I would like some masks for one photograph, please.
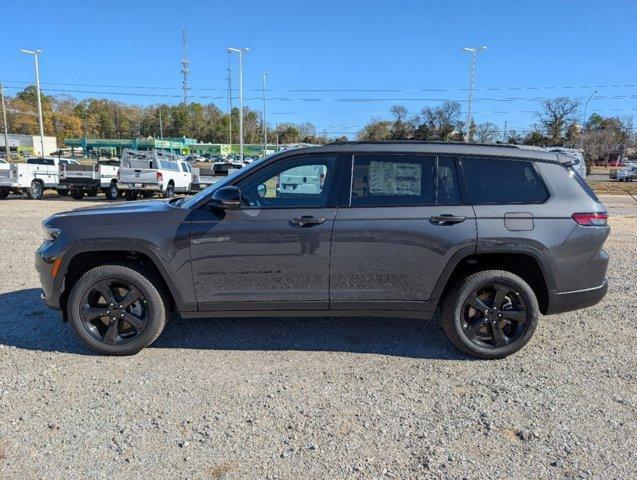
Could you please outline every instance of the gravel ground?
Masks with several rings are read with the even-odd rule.
[[[0,478],[182,478],[187,479],[290,478],[634,478],[637,467],[636,315],[637,307],[637,202],[627,197],[607,197],[613,230],[607,247],[611,254],[610,293],[600,305],[583,311],[542,318],[532,342],[516,355],[500,361],[476,361],[456,352],[435,322],[392,319],[248,319],[174,320],[155,345],[130,358],[94,356],[77,342],[68,326],[41,303],[31,255],[40,243],[40,221],[49,214],[89,203],[49,197],[42,202],[13,199],[0,202],[0,365]]]

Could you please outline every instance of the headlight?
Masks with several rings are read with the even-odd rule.
[[[51,242],[58,238],[62,232],[63,231],[59,228],[43,225],[44,240],[46,241],[50,241]]]

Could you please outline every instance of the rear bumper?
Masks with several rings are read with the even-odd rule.
[[[63,178],[59,180],[59,186],[63,187],[83,189],[99,188],[101,183],[100,179],[74,178]]]
[[[589,307],[594,305],[601,301],[606,294],[608,289],[608,283],[606,279],[601,286],[581,290],[566,292],[558,292],[554,291],[549,293],[549,298],[548,307],[545,314],[555,314],[580,309]]]
[[[140,183],[142,184],[128,183],[118,183],[118,189],[124,190],[155,191],[163,191],[162,186],[157,184],[148,184]],[[142,185],[140,186],[134,186],[136,185]]]

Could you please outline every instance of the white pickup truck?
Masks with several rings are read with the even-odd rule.
[[[29,199],[42,199],[45,189],[55,189],[62,196],[69,194],[68,188],[59,186],[59,164],[80,164],[76,160],[52,158],[30,158],[24,163],[10,164],[9,169],[0,169],[0,199],[6,198],[10,192],[17,194],[25,193]]]
[[[104,192],[108,200],[113,200],[117,198],[119,194],[117,183],[117,177],[120,165],[120,161],[116,159],[114,160],[101,160],[97,163],[84,165],[76,164],[59,164],[59,186],[68,188],[71,196],[75,199],[82,199],[85,194],[90,197],[96,196],[99,190]]]
[[[192,191],[193,178],[191,165],[178,155],[157,150],[145,151],[140,151],[125,149],[122,155],[121,164],[118,175],[118,187],[125,192],[126,200],[135,200],[140,193],[146,198],[151,196],[155,193],[160,193],[166,198],[171,198],[176,193],[188,193]]]

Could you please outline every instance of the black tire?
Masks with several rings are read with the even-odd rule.
[[[32,180],[30,188],[26,189],[26,194],[28,199],[39,200],[43,199],[44,191],[44,187],[42,183],[36,180]]]
[[[98,189],[96,188],[91,188],[86,191],[86,195],[89,197],[93,197],[97,196],[98,192]]]
[[[137,200],[138,192],[137,192],[133,190],[126,190],[125,193],[125,199],[128,201],[133,201]]]
[[[6,199],[8,196],[10,192],[10,189],[5,187],[0,187],[0,199]]]
[[[69,189],[58,189],[57,192],[58,195],[62,197],[68,196],[69,194]]]
[[[495,359],[505,357],[521,349],[531,338],[537,326],[539,315],[539,309],[536,295],[528,284],[520,277],[510,272],[497,270],[487,270],[472,274],[461,280],[448,292],[443,303],[442,326],[452,343],[465,353],[483,359]],[[476,308],[472,306],[474,299],[478,300]]]
[[[151,191],[146,191],[142,192],[142,197],[145,199],[151,198],[154,196],[155,192]]]
[[[166,190],[162,192],[163,197],[166,198],[170,198],[174,197],[175,192],[174,187],[175,186],[171,183],[169,183],[166,188]]]
[[[84,190],[76,189],[71,189],[70,194],[71,197],[76,200],[80,200],[84,197],[85,193]]]
[[[110,355],[133,355],[154,342],[164,329],[167,317],[167,303],[162,291],[156,286],[162,283],[155,275],[136,266],[123,264],[110,264],[94,268],[85,273],[75,284],[71,290],[66,308],[69,322],[75,333],[87,346],[98,353]],[[131,305],[126,306],[127,293],[139,294],[140,299]],[[115,302],[109,304],[101,293],[106,288]],[[87,318],[105,309],[108,313],[89,320]],[[131,318],[140,325],[136,326],[126,320]]]
[[[107,200],[114,200],[118,198],[119,194],[119,193],[116,182],[112,182],[105,190],[105,195]]]

